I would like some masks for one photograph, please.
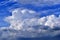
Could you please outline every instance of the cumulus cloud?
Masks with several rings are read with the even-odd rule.
[[[12,11],[12,16],[9,16],[4,19],[6,21],[10,23],[10,26],[7,28],[0,28],[1,38],[1,39],[5,38],[6,39],[7,38],[9,39],[8,40],[12,39],[11,40],[15,39],[14,40],[17,38],[22,37],[26,38],[25,37],[27,38],[30,37],[53,37],[57,35],[59,35],[60,31],[60,30],[55,31],[55,30],[52,29],[56,28],[60,28],[60,16],[58,17],[54,16],[56,15],[51,15],[43,17],[40,18],[39,15],[42,14],[33,10],[25,9],[21,9],[19,8]],[[53,34],[53,35],[52,36],[52,34]],[[8,37],[9,37],[9,38],[8,38]]]
[[[40,25],[49,26],[51,28],[55,28],[53,27],[58,26],[59,27],[60,26],[59,19],[60,21],[60,16],[58,17],[57,17],[54,15],[50,15],[45,17],[39,18],[39,16],[35,16],[40,14],[32,10],[24,9],[14,9],[16,10],[12,11],[12,16],[6,17],[6,20],[11,22],[8,22],[12,24],[10,25],[14,27],[19,26],[16,28],[24,27],[25,26],[29,27],[27,26],[36,26],[37,25],[42,26]],[[37,13],[37,14],[36,15],[36,13]]]
[[[36,12],[31,10],[30,11],[27,9],[22,10],[24,9],[20,10],[22,9],[17,9],[12,12],[12,16],[10,16],[6,18],[8,22],[9,20],[11,24],[12,27],[14,24],[14,29],[17,25],[18,27],[17,28],[23,27],[22,26],[27,24],[28,25],[30,25],[32,22],[35,22],[35,18],[36,20],[37,22],[37,19],[34,17],[36,17]],[[27,23],[29,22],[31,23],[29,24]],[[34,14],[35,14],[35,15],[34,16]],[[30,20],[31,20],[32,21],[30,21]],[[15,22],[16,22],[16,23],[15,24]],[[32,25],[33,25],[33,24],[32,23]],[[28,21],[28,22],[27,22],[27,21]]]

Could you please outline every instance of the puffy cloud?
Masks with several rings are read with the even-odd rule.
[[[27,27],[28,25],[33,25],[35,23],[36,25],[37,19],[35,18],[36,17],[36,12],[35,11],[29,10],[28,9],[22,9],[22,10],[21,9],[17,9],[12,12],[12,16],[6,17],[6,19],[7,21],[10,21],[11,24],[11,28],[13,26],[15,28],[17,26],[17,28],[19,28],[20,29],[20,27],[21,27],[25,25],[26,26],[27,23]],[[30,22],[29,24],[28,22]],[[37,15],[38,15],[38,14]],[[38,18],[38,17],[37,17]],[[31,20],[31,21],[30,21]],[[33,23],[32,23],[33,22]],[[13,25],[14,25],[14,26]]]
[[[52,29],[54,26],[60,26],[59,20],[60,20],[60,18],[53,15],[49,16],[46,17],[48,18],[45,24],[46,25],[51,27]],[[59,25],[58,25],[58,24],[59,24]]]
[[[45,26],[49,26],[49,28],[53,28],[52,29],[56,27],[59,27],[60,26],[59,19],[60,21],[60,16],[58,17],[57,17],[54,15],[50,15],[45,17],[39,18],[39,16],[35,16],[40,14],[36,12],[35,11],[26,9],[22,9],[18,8],[20,9],[14,9],[16,10],[12,11],[12,16],[6,17],[6,20],[11,24],[10,27],[17,28],[17,29],[26,28],[27,27],[28,30],[29,27],[28,26],[33,27],[31,26],[36,26],[40,25],[38,26],[44,25]],[[26,27],[24,27],[25,25]],[[36,13],[37,13],[37,14],[36,15]]]
[[[58,17],[54,16],[56,15],[51,15],[44,17],[39,18],[39,15],[41,13],[36,12],[32,10],[26,9],[21,9],[19,8],[12,11],[12,16],[9,16],[4,19],[6,21],[10,23],[10,26],[7,28],[0,28],[1,38],[1,39],[6,38],[7,39],[8,37],[8,40],[11,40],[9,39],[13,40],[14,39],[15,40],[20,37],[27,37],[25,38],[32,37],[53,37],[57,35],[59,35],[60,31],[60,30],[52,30],[57,27],[58,28],[60,28],[60,23],[59,19],[60,21],[60,16]],[[37,14],[38,16],[36,16]],[[53,34],[53,35],[52,36],[52,34]]]

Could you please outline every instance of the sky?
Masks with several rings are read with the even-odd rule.
[[[15,9],[16,8],[24,7],[22,8],[25,8],[30,9],[41,12],[41,11],[52,10],[56,10],[58,13],[59,11],[60,5],[57,1],[58,4],[54,5],[56,4],[50,6],[46,5],[42,6],[39,6],[33,5],[33,1],[32,4],[30,4],[26,2],[26,4],[23,4],[23,0],[21,3],[17,2],[21,0],[19,0],[14,2],[14,1],[5,0],[1,0],[0,3],[1,1],[0,6],[0,19],[1,21],[4,17],[12,15],[12,13],[8,11]],[[8,26],[9,24],[4,22],[3,20],[0,24],[0,26],[4,26]],[[52,13],[49,12],[49,14],[47,14],[48,16],[49,15],[55,12],[55,11],[50,12]],[[43,5],[45,3],[42,2],[41,4]],[[45,15],[44,13],[43,16],[46,16],[46,13]],[[58,14],[54,13],[57,15],[60,15]],[[1,20],[1,18],[2,18],[2,19]],[[4,25],[4,23],[5,23],[5,24]],[[1,24],[2,24],[3,25],[1,25]],[[42,15],[41,15],[41,16],[42,16]],[[7,25],[7,24],[8,24],[8,25]]]
[[[47,40],[51,39],[49,40],[59,40],[60,36],[60,1],[58,0],[0,0],[0,36],[1,34],[0,39],[2,40],[6,39],[7,40],[18,40],[21,38],[19,37],[28,38],[32,38],[37,37],[41,39],[42,40],[46,39]],[[31,39],[34,40],[36,39]],[[46,38],[50,38],[48,39]]]

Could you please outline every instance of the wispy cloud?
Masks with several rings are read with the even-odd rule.
[[[60,2],[59,0],[14,0],[17,2],[23,4],[31,4],[36,6],[40,6],[49,5],[59,4]]]

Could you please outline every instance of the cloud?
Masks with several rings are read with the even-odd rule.
[[[59,4],[60,2],[59,0],[14,0],[17,2],[25,5],[27,4],[36,5],[34,6],[39,6],[50,5]]]
[[[20,29],[20,27],[22,27],[22,26],[27,24],[27,26],[30,25],[33,22],[37,21],[37,19],[35,18],[36,17],[36,12],[31,10],[30,11],[28,9],[23,9],[21,10],[21,9],[17,9],[12,12],[12,16],[6,17],[6,19],[7,21],[10,21],[11,24],[11,28],[13,26],[14,28],[17,26],[17,28],[19,28]],[[30,24],[27,23],[30,22]],[[27,21],[29,21],[27,22]],[[34,19],[33,19],[34,18]],[[36,19],[36,20],[35,19]],[[31,20],[31,21],[30,20]],[[33,24],[32,24],[33,25]]]
[[[8,40],[11,40],[9,39],[13,40],[14,39],[15,40],[20,37],[28,38],[32,37],[30,38],[37,37],[53,37],[57,35],[59,35],[60,31],[60,30],[54,30],[52,29],[59,28],[60,28],[60,20],[59,22],[60,18],[60,14],[59,17],[56,17],[54,14],[52,15],[47,16],[43,17],[41,17],[40,19],[39,14],[42,14],[33,10],[25,9],[21,9],[19,8],[12,11],[12,16],[9,16],[4,19],[6,21],[11,24],[10,25],[10,26],[6,28],[5,27],[3,28],[4,27],[0,28],[0,32],[1,36],[0,35],[1,38],[0,39],[4,39],[2,38],[7,39],[8,37]],[[53,35],[52,36],[52,34],[53,34]]]
[[[52,29],[56,27],[54,26],[59,27],[60,26],[59,19],[60,21],[60,16],[58,17],[57,17],[54,15],[50,15],[45,17],[39,18],[39,16],[35,16],[40,14],[32,10],[24,9],[19,9],[21,8],[17,9],[16,8],[13,12],[12,10],[12,16],[6,17],[7,21],[10,21],[11,27],[13,26],[14,29],[17,25],[17,29],[18,28],[26,26],[28,27],[29,26],[35,26],[33,25],[37,26],[36,25],[42,26],[40,25],[49,26],[49,28],[53,28]],[[36,15],[36,13],[37,13],[37,14]]]

